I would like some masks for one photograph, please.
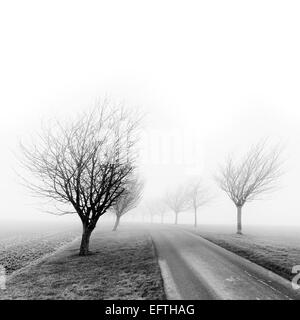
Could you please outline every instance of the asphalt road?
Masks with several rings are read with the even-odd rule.
[[[212,300],[216,299],[235,300],[289,300],[300,299],[300,292],[292,289],[290,282],[264,268],[257,265],[208,241],[188,230],[174,226],[158,226],[156,225],[154,229],[150,227],[149,231],[156,249],[164,281],[165,288],[168,299],[199,300]]]

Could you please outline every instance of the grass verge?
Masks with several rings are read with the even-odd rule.
[[[300,265],[300,247],[292,246],[280,240],[274,241],[265,237],[260,237],[248,235],[226,234],[215,234],[198,231],[199,235],[208,240],[222,247],[243,257],[276,273],[289,280],[290,280],[296,275],[292,273],[292,267],[296,265]]]
[[[91,239],[91,255],[84,257],[78,256],[79,243],[77,241],[43,260],[21,269],[8,278],[6,285],[6,290],[0,290],[0,299],[29,299],[40,300],[44,299],[67,300],[75,299],[79,300],[124,299],[152,299],[156,300],[165,298],[162,280],[151,239],[144,231],[121,230],[117,232],[95,232]]]

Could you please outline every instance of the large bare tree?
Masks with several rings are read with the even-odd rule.
[[[116,231],[118,227],[121,217],[128,212],[136,207],[141,199],[143,187],[143,182],[138,179],[139,178],[135,178],[128,182],[129,183],[125,186],[125,190],[123,193],[116,201],[112,206],[111,210],[113,211],[116,217],[115,223],[112,231]]]
[[[135,171],[136,155],[136,142],[137,144],[140,118],[136,112],[104,100],[97,107],[79,115],[75,119],[62,122],[56,121],[55,124],[43,129],[40,135],[36,136],[34,142],[29,144],[20,144],[23,152],[22,163],[30,174],[29,178],[24,178],[28,187],[33,191],[34,195],[45,197],[52,200],[60,206],[56,208],[55,214],[77,213],[83,225],[82,239],[80,249],[80,255],[87,255],[89,251],[90,236],[96,225],[98,220],[119,198],[124,192]]]
[[[194,213],[194,227],[197,227],[197,217],[198,209],[203,206],[210,202],[212,200],[212,196],[209,192],[202,179],[200,178],[194,178],[190,183],[189,189],[188,192],[188,197],[189,207],[193,209]]]
[[[233,201],[237,208],[237,233],[242,235],[242,208],[246,202],[249,202],[260,198],[261,195],[272,191],[276,188],[276,183],[278,179],[282,174],[282,162],[281,160],[282,148],[277,147],[268,148],[266,141],[259,143],[251,148],[245,156],[239,161],[234,161],[230,156],[227,160],[224,166],[220,168],[219,174],[216,178],[217,182],[222,190],[226,192],[230,199]]]
[[[178,214],[183,211],[187,210],[189,205],[188,202],[188,195],[187,188],[183,185],[182,185],[178,187],[178,188],[171,192],[168,192],[165,197],[165,203],[169,209],[171,209],[175,214],[175,224],[178,224]]]

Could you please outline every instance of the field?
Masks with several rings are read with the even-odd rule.
[[[37,259],[41,258],[52,253],[62,246],[72,241],[76,238],[80,236],[80,229],[76,226],[61,224],[46,223],[42,225],[23,222],[24,223],[12,224],[13,223],[5,224],[1,223],[0,230],[0,265],[4,266],[8,275],[17,270],[21,269]]]
[[[96,230],[91,239],[91,249],[93,254],[83,258],[78,255],[79,241],[74,241],[53,254],[14,273],[7,279],[6,290],[0,292],[0,299],[78,299],[82,300],[95,299],[164,299],[163,283],[151,240],[147,234],[142,230],[129,231],[124,228],[117,232],[105,230]]]
[[[193,230],[204,238],[218,245],[268,269],[276,273],[289,280],[290,280],[296,275],[292,273],[292,267],[296,265],[300,265],[300,229],[292,227],[245,227],[243,235],[238,235],[234,233],[234,228],[226,226],[201,226],[195,229],[191,227],[185,227]]]
[[[78,237],[79,233],[75,231],[66,231],[68,232],[58,233],[39,234],[31,235],[22,235],[5,238],[0,240],[0,265],[4,266],[7,274],[9,274],[27,265],[33,261],[44,256],[49,254]]]

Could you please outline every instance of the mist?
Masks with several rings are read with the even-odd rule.
[[[216,196],[212,202],[199,210],[199,224],[222,224],[235,225],[236,213],[233,203],[216,185],[213,176],[229,154],[242,154],[261,139],[267,138],[270,144],[284,144],[284,174],[278,183],[279,189],[265,198],[245,205],[243,218],[245,225],[300,226],[300,205],[297,200],[300,171],[300,130],[299,125],[300,45],[297,41],[300,24],[296,0],[285,3],[277,1],[254,1],[247,3],[236,1],[191,2],[185,6],[170,1],[145,3],[138,1],[85,2],[55,1],[43,6],[37,1],[11,1],[0,5],[0,29],[2,48],[0,54],[1,113],[0,124],[1,156],[0,160],[1,200],[0,223],[22,226],[23,222],[47,225],[50,221],[55,225],[68,223],[80,226],[77,216],[58,217],[42,212],[37,199],[33,199],[19,181],[16,171],[20,170],[17,158],[20,153],[19,142],[32,136],[40,130],[42,121],[46,122],[54,118],[65,119],[91,107],[106,96],[116,101],[123,101],[126,106],[138,108],[145,114],[140,148],[139,171],[145,182],[144,199],[162,198],[168,190],[194,176],[202,176],[209,188]],[[192,212],[182,212],[179,217],[179,223],[192,223]]]

